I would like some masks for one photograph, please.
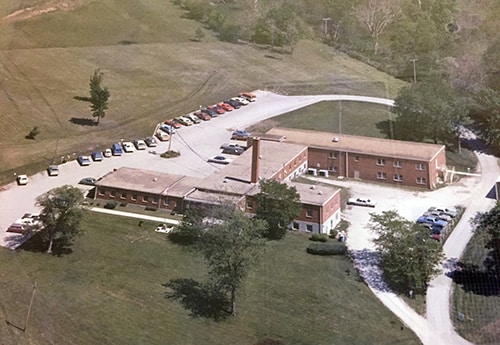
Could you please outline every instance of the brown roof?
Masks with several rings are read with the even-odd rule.
[[[303,204],[316,205],[320,206],[323,205],[331,199],[335,195],[340,192],[340,189],[332,187],[328,187],[321,185],[315,185],[307,184],[292,182],[288,182],[287,185],[295,187],[297,191],[300,195],[300,199]]]
[[[161,194],[166,188],[174,185],[184,178],[185,176],[169,174],[158,172],[132,168],[126,167],[122,167],[109,173],[99,180],[97,181],[96,185],[102,187],[106,187],[151,193],[154,194]]]
[[[162,194],[167,196],[178,197],[183,197],[189,194],[195,188],[194,186],[203,179],[195,177],[189,176],[184,176],[172,185],[168,186],[163,192]]]
[[[435,157],[437,153],[445,149],[444,145],[429,144],[369,137],[358,136],[325,132],[284,128],[274,128],[265,133],[274,136],[281,136],[285,137],[284,142],[301,144],[306,145],[312,148],[320,148],[345,152],[365,154],[376,156],[416,160],[429,161]]]

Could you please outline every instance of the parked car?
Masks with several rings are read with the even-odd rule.
[[[438,212],[446,214],[453,218],[454,218],[458,215],[458,211],[455,208],[451,207],[430,207],[428,210],[428,212]]]
[[[91,186],[94,186],[97,181],[95,178],[87,177],[88,178],[84,178],[79,181],[79,184]]]
[[[449,222],[452,220],[452,217],[447,214],[441,212],[435,211],[428,211],[423,214],[425,216],[431,216],[436,217],[439,219]]]
[[[108,148],[107,150],[106,148],[103,154],[104,157],[108,157],[108,158],[112,156],[112,150]]]
[[[230,99],[223,102],[226,103],[230,105],[235,109],[239,109],[240,108],[242,104],[239,102],[235,100]]]
[[[243,92],[239,93],[239,96],[246,99],[251,102],[257,101],[256,100],[256,95],[254,93],[250,92]]]
[[[244,106],[249,104],[250,103],[246,98],[238,97],[233,97],[230,99],[238,102],[240,103],[240,104]]]
[[[157,142],[155,138],[151,136],[144,138],[144,141],[148,147],[155,147],[157,146]]]
[[[166,120],[165,123],[166,124],[173,127],[173,128],[177,129],[182,127],[182,125],[178,120],[174,119],[168,119],[170,120]]]
[[[144,140],[140,139],[134,141],[134,144],[137,150],[145,150],[147,147],[146,142]]]
[[[196,111],[193,115],[197,116],[200,119],[204,121],[209,121],[211,118],[211,116],[204,112],[200,111]]]
[[[189,126],[193,125],[193,122],[188,118],[184,116],[179,116],[181,117],[177,117],[176,120],[180,123],[185,126]]]
[[[22,175],[18,175],[16,179],[18,185],[27,185],[28,183],[28,176],[23,174]]]
[[[111,149],[113,157],[114,156],[120,156],[124,153],[123,152],[121,145],[118,143],[114,143]]]
[[[422,216],[417,219],[417,223],[425,223],[440,227],[445,228],[448,224],[449,223],[445,221],[433,216]]]
[[[195,115],[192,112],[191,114],[187,114],[186,117],[190,119],[194,124],[197,124],[201,122],[200,118]]]
[[[25,224],[15,222],[8,227],[7,232],[21,234],[26,234],[29,230],[29,226]]]
[[[89,156],[81,155],[77,158],[78,163],[82,166],[89,166],[91,163],[90,157]]]
[[[376,203],[375,201],[368,198],[359,198],[352,197],[354,198],[349,198],[347,202],[348,205],[353,205],[371,207],[376,207]]]
[[[221,144],[221,148],[223,153],[239,155],[243,153],[245,151],[246,147],[241,146],[238,144],[230,143],[226,143],[222,145]]]
[[[233,140],[246,140],[250,135],[250,133],[245,130],[237,130],[233,132],[231,138]]]
[[[175,133],[175,128],[171,125],[165,124],[161,124],[159,127],[159,129],[166,133],[170,135],[171,134]]]
[[[234,107],[229,104],[224,102],[219,102],[221,103],[217,103],[217,107],[218,106],[225,110],[226,111],[230,111],[234,110]]]
[[[216,117],[218,116],[217,112],[211,109],[207,108],[203,108],[202,107],[201,112],[203,112],[207,114],[212,117]]]
[[[124,142],[122,143],[123,149],[124,151],[128,153],[134,152],[135,150],[135,148],[132,142]]]
[[[225,164],[225,165],[229,164],[232,160],[224,156],[218,155],[209,159],[208,162],[221,164]]]
[[[94,161],[101,161],[103,160],[103,156],[102,152],[98,151],[94,151],[94,153],[93,151],[91,155],[93,160]]]
[[[155,134],[157,138],[161,141],[168,141],[170,139],[170,135],[164,131],[163,131],[159,129]]]
[[[59,169],[57,165],[50,165],[47,170],[48,176],[58,176],[59,174]]]
[[[207,108],[212,110],[216,112],[218,114],[223,114],[227,111],[225,109],[216,104],[212,105],[207,107]]]

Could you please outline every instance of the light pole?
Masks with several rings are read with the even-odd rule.
[[[418,61],[418,59],[417,59],[413,58],[415,59],[410,59],[410,60],[413,64],[413,82],[416,83],[416,61]]]
[[[324,33],[325,39],[326,39],[328,31],[328,21],[329,21],[332,19],[328,17],[329,18],[322,18],[322,19],[324,23]]]

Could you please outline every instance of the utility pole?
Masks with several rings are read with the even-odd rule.
[[[416,61],[418,61],[418,59],[417,59],[413,58],[415,59],[410,59],[410,60],[413,64],[413,82],[416,83]]]
[[[327,38],[328,28],[328,21],[329,21],[332,19],[328,17],[329,18],[322,18],[322,19],[324,23],[324,36],[325,40]]]

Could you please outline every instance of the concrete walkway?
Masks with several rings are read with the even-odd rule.
[[[160,217],[152,216],[141,214],[134,213],[101,208],[93,207],[88,209],[91,210],[91,211],[101,213],[132,218],[147,220],[154,221],[161,223],[169,224],[174,225],[178,225],[180,222],[176,220]]]

